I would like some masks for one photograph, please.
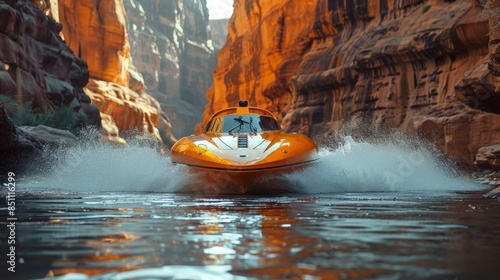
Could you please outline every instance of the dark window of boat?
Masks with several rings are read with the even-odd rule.
[[[282,130],[278,123],[275,119],[270,117],[257,115],[229,115],[231,116],[218,117],[213,119],[208,123],[205,131],[215,133],[247,133],[267,131],[278,130]]]

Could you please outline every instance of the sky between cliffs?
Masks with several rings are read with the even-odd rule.
[[[233,12],[233,0],[207,0],[207,4],[209,11],[211,20],[215,19],[219,19],[230,18]]]

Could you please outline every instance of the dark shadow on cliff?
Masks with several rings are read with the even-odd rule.
[[[4,174],[9,172],[13,172],[17,175],[27,174],[32,175],[42,174],[52,169],[52,163],[56,160],[58,152],[72,147],[81,142],[96,141],[100,140],[100,127],[86,125],[86,118],[79,118],[81,115],[72,110],[61,110],[62,114],[36,114],[30,113],[17,114],[9,113],[8,106],[3,100],[0,100],[0,172]],[[69,129],[58,129],[44,124],[51,124],[51,120]],[[11,119],[11,115],[14,115],[15,119]],[[16,122],[22,125],[16,125]],[[48,121],[44,123],[42,121]]]
[[[13,124],[8,115],[6,106],[4,102],[0,101],[0,159],[1,163],[0,168],[0,173],[5,174],[9,172],[20,173],[25,172],[30,166],[37,165],[37,160],[43,155],[43,145],[33,137],[28,134],[21,131]]]

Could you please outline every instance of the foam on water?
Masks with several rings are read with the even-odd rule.
[[[385,141],[375,144],[356,141],[349,137],[345,137],[343,145],[334,149],[321,148],[318,162],[314,166],[285,176],[286,180],[295,192],[307,193],[402,191],[435,191],[478,190],[486,187],[466,181],[458,175],[448,163],[442,160],[432,148],[410,141]],[[54,189],[79,192],[118,191],[136,191],[175,192],[187,184],[192,184],[193,179],[185,166],[173,164],[168,156],[161,156],[154,148],[131,146],[124,148],[116,148],[100,144],[93,144],[69,149],[56,155],[52,164],[53,170],[40,179],[27,178],[25,186],[29,188],[37,185],[45,189]]]

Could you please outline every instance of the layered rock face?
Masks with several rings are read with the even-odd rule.
[[[211,73],[215,65],[214,49],[211,43],[208,15],[206,0],[175,0],[171,1],[153,0],[124,0],[128,19],[129,33],[133,61],[137,68],[143,75],[147,89],[159,102],[171,119],[173,127],[173,134],[178,137],[191,134],[195,125],[199,120],[206,103],[205,92],[212,82]]]
[[[498,8],[500,1],[484,1],[483,6],[476,1],[416,0],[327,0],[251,1],[235,0],[235,12],[229,23],[228,42],[219,53],[213,86],[207,93],[209,103],[205,109],[204,122],[215,111],[229,105],[234,106],[239,99],[248,99],[253,106],[262,106],[275,112],[280,119],[285,130],[299,132],[319,137],[337,134],[340,128],[350,127],[353,134],[360,127],[375,132],[393,128],[420,135],[432,141],[445,152],[465,162],[473,163],[480,148],[500,143],[500,78],[500,51],[498,40],[500,34]]]
[[[100,126],[99,110],[93,105],[83,89],[89,78],[89,73],[86,62],[77,56],[73,52],[64,42],[59,35],[62,27],[53,19],[45,14],[50,9],[50,1],[45,1],[9,0],[0,2],[0,94],[9,96],[17,101],[18,107],[31,106],[34,111],[40,113],[50,113],[61,107],[68,107],[73,109],[75,117],[89,125]],[[1,118],[0,124],[4,129],[0,129],[0,161],[4,162],[4,156],[25,155],[40,145],[37,141],[29,144],[31,138],[23,136],[21,132],[6,118]]]
[[[0,87],[2,94],[10,96],[18,100],[19,104],[30,102],[35,111],[49,112],[60,106],[68,106],[82,113],[87,108],[92,111],[89,98],[85,95],[82,88],[87,83],[89,74],[86,62],[76,56],[73,52],[62,40],[59,35],[62,27],[50,17],[46,16],[39,6],[46,7],[39,1],[34,1],[38,6],[30,1],[3,1],[0,5],[0,13],[1,17],[0,26]]]
[[[172,135],[170,122],[156,100],[147,93],[143,78],[132,63],[127,31],[127,24],[124,6],[122,0],[114,0],[106,1],[93,0],[89,1],[59,1],[58,12],[60,22],[64,27],[62,32],[67,43],[81,58],[87,61],[91,79],[85,88],[85,92],[100,109],[104,135],[111,143],[124,144],[123,134],[128,134],[131,130],[152,135],[159,141],[163,140],[167,144],[172,144],[175,140]]]

